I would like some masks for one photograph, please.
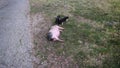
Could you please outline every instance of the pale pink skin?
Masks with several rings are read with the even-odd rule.
[[[61,41],[62,42],[64,40],[59,39],[60,34],[60,30],[61,32],[63,28],[64,30],[64,28],[57,25],[54,25],[54,27],[53,25],[49,31],[50,32],[53,34],[52,39],[53,37],[53,41]]]

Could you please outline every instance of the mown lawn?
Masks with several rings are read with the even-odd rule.
[[[63,27],[66,29],[62,32],[61,36],[62,40],[63,38],[65,42],[61,44],[62,43],[57,43],[53,44],[53,46],[57,55],[61,55],[64,53],[66,57],[71,56],[80,68],[120,68],[120,0],[30,0],[31,8],[31,12],[32,14],[41,13],[45,14],[51,21],[52,22],[54,23],[54,20],[55,16],[60,15],[66,15],[70,17],[68,22],[63,25]],[[63,48],[60,47],[63,46]]]

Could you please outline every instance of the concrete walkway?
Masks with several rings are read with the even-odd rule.
[[[29,4],[28,0],[7,0],[8,4],[5,6],[1,8],[0,9],[0,68],[33,68],[33,65],[31,61],[32,58],[30,54],[32,47],[30,41],[30,30],[28,29],[29,27],[28,12],[29,14]]]

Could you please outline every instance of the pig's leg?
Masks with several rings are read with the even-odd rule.
[[[56,41],[58,39],[54,38],[53,37],[53,41]]]
[[[58,38],[55,39],[58,41],[62,42],[64,41]]]
[[[59,30],[61,32],[64,30]]]
[[[62,42],[64,41],[60,39],[58,41]]]
[[[64,28],[59,26],[59,29],[64,29]]]

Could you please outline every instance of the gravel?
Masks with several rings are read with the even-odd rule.
[[[0,8],[2,8],[6,6],[7,4],[8,6],[8,1],[6,0],[0,0]]]
[[[2,8],[0,8],[0,68],[33,68],[32,60],[33,56],[31,55],[32,49],[30,33],[29,26],[30,22],[28,18],[29,18],[29,1],[27,0],[0,0],[0,2],[5,1],[7,5]],[[0,7],[1,5],[3,3],[0,3]]]

